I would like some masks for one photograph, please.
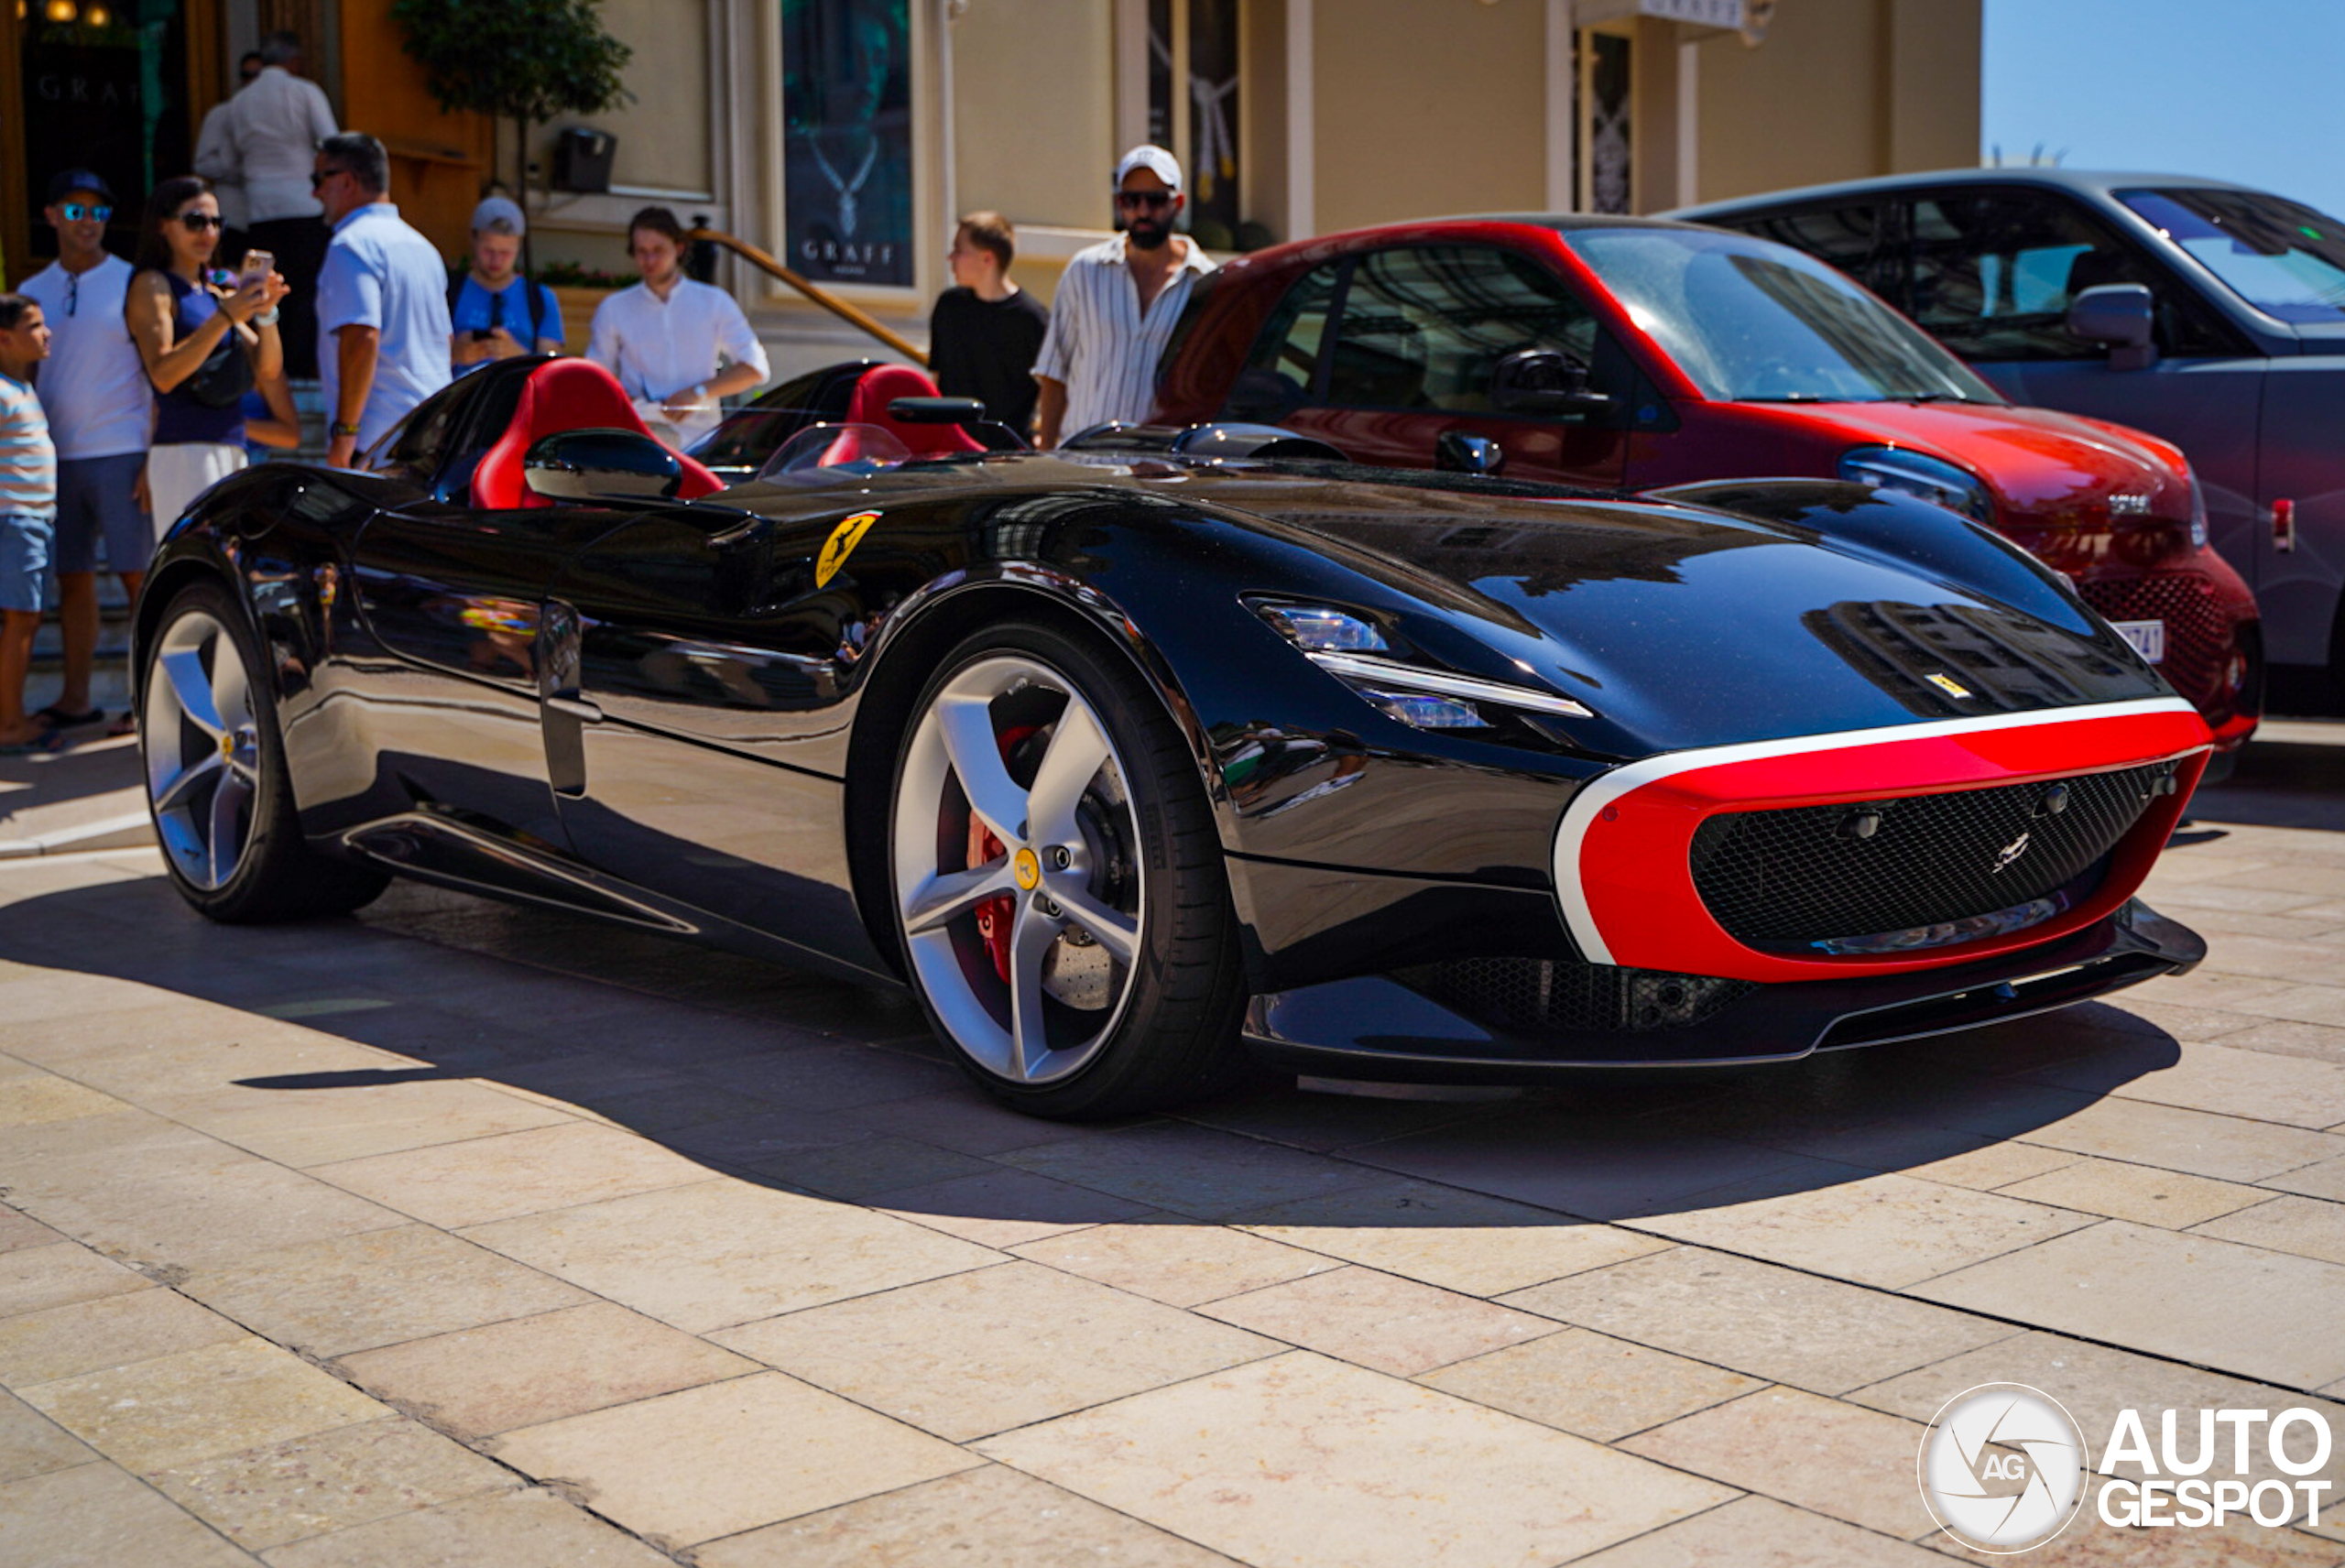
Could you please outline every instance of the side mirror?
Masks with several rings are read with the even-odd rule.
[[[675,453],[649,436],[617,429],[589,429],[555,433],[537,441],[523,457],[524,482],[532,493],[551,499],[581,501],[616,497],[656,499],[671,497],[682,485],[682,466]]]
[[[1495,476],[1503,467],[1506,454],[1499,442],[1488,437],[1456,430],[1444,430],[1435,441],[1434,465],[1437,470]]]
[[[2154,362],[2156,352],[2154,345],[2154,299],[2149,287],[2136,282],[2100,285],[2081,290],[2072,299],[2066,315],[2066,330],[2079,341],[2109,344],[2112,369],[2144,368]]]
[[[1521,415],[1554,415],[1592,411],[1609,407],[1610,397],[1588,388],[1588,366],[1565,354],[1551,350],[1525,349],[1505,355],[1492,369],[1489,399],[1493,412]]]

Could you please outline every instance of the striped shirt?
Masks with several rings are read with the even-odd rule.
[[[56,511],[56,458],[46,416],[31,386],[0,374],[0,513],[53,517]]]
[[[1144,422],[1154,407],[1156,365],[1188,299],[1194,279],[1216,267],[1193,240],[1186,245],[1187,255],[1143,313],[1126,258],[1126,235],[1119,235],[1078,253],[1068,264],[1052,303],[1051,320],[1032,374],[1063,383],[1067,390],[1067,408],[1061,430],[1065,437],[1107,420]]]

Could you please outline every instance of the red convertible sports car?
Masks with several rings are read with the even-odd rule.
[[[2010,404],[1945,349],[1844,275],[1799,251],[1744,234],[1644,218],[1506,216],[1443,219],[1357,231],[1256,252],[1205,278],[1160,367],[1158,421],[1176,426],[1219,419],[1271,423],[1323,440],[1360,463],[1450,469],[1632,491],[1753,474],[1834,477],[1921,495],[1994,527],[2074,581],[2216,731],[2218,773],[2254,727],[2261,707],[2262,642],[2256,605],[2239,575],[2208,547],[2205,500],[2187,463],[2174,445],[2119,425]]]

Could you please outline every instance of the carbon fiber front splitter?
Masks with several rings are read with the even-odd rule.
[[[2042,1013],[2113,993],[2157,975],[2187,972],[2205,957],[2206,944],[2196,933],[2134,899],[2101,921],[2037,948],[1953,968],[1870,977],[1759,986],[1699,1024],[1671,1029],[1516,1033],[1492,1029],[1389,977],[1369,976],[1258,996],[1249,1004],[1246,1041],[1265,1061],[1303,1073],[1343,1078],[1428,1083],[1521,1083],[1596,1068],[1730,1065],[1794,1060],[1817,1052],[1942,1034]]]

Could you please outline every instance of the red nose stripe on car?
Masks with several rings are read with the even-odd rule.
[[[2040,713],[1993,715],[1666,754],[1617,769],[1585,787],[1567,808],[1556,835],[1554,868],[1560,911],[1584,954],[1596,963],[1771,982],[1847,977],[1855,970],[1889,974],[1944,966],[2035,944],[2100,920],[2133,895],[2179,816],[2205,765],[2212,736],[2195,711],[2180,699],[2164,698]],[[1696,885],[1692,855],[1701,825],[1720,814],[1891,801],[2109,774],[2141,768],[2145,802],[2109,852],[2106,873],[2022,931],[1899,952],[1834,954],[1808,947],[1759,946],[1738,939],[1722,926]],[[1982,839],[1948,838],[1930,845],[1931,871],[1989,888],[2032,848],[2007,828]],[[1912,811],[1886,805],[1848,831],[1868,845],[1848,862],[1861,867],[1872,844],[1892,846]],[[1951,909],[1932,920],[1988,913],[1986,909]],[[1855,938],[1867,932],[1833,931],[1816,934]]]

